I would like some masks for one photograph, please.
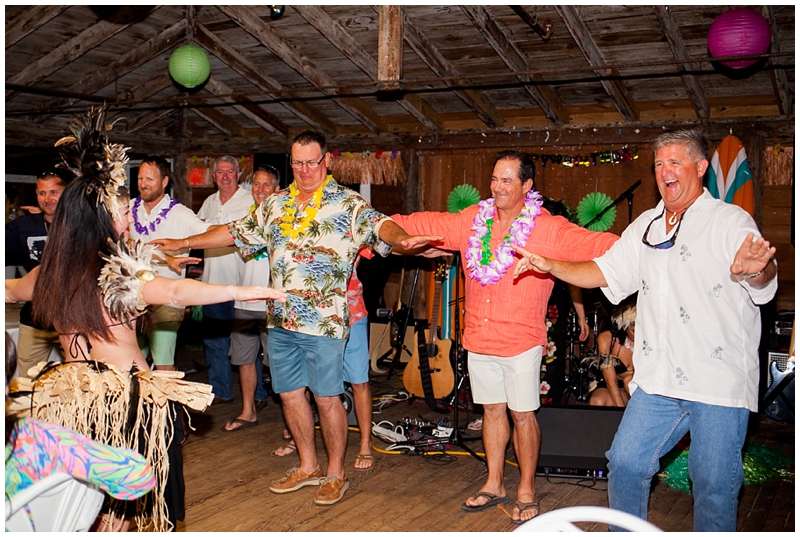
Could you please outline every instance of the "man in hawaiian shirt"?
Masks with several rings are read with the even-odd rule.
[[[346,290],[358,251],[363,246],[371,247],[381,255],[388,255],[391,246],[413,249],[440,239],[435,236],[410,236],[388,218],[374,209],[358,194],[341,186],[327,173],[331,158],[323,135],[305,130],[294,138],[291,150],[291,165],[295,178],[290,187],[270,197],[253,213],[228,225],[188,239],[190,248],[208,248],[236,244],[246,256],[265,248],[270,254],[271,286],[289,295],[286,303],[268,302],[267,323],[269,327],[268,348],[274,390],[281,395],[287,425],[297,445],[301,467],[290,469],[285,477],[272,483],[269,489],[276,493],[286,493],[311,485],[321,485],[314,500],[317,505],[330,505],[340,501],[349,485],[344,468],[344,458],[347,440],[347,416],[339,396],[343,391],[343,355],[350,328]],[[314,395],[328,458],[327,473],[322,471],[316,455],[312,407],[304,394],[307,386]],[[170,250],[183,241],[155,240],[160,249]]]

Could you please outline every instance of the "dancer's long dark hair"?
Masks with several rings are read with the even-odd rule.
[[[77,333],[109,342],[114,341],[113,335],[108,326],[98,281],[104,263],[99,254],[111,254],[108,238],[115,242],[120,238],[115,230],[114,219],[103,202],[98,202],[98,190],[90,188],[86,180],[78,180],[72,182],[64,191],[57,206],[33,295],[33,319],[39,326],[54,326],[59,333]],[[120,208],[129,203],[128,189],[121,187],[117,198]]]
[[[5,356],[6,388],[8,389],[17,367],[16,347],[11,336],[6,331],[5,336]],[[6,410],[5,421],[5,444],[8,445],[11,441],[12,436],[15,431],[18,418],[15,414],[10,414]],[[6,401],[8,401],[8,395],[6,395]]]

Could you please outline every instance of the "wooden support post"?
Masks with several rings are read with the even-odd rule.
[[[403,27],[402,6],[394,6],[382,5],[378,7],[379,15],[378,56],[378,91],[400,91],[400,80],[402,68],[403,36]]]

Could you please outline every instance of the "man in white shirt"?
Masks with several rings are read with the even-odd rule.
[[[515,269],[515,276],[532,268],[584,288],[599,287],[614,304],[638,290],[635,350],[631,397],[608,455],[609,463],[609,507],[647,519],[651,478],[659,469],[659,460],[689,431],[691,438],[688,466],[693,486],[695,531],[736,531],[738,496],[743,480],[742,450],[750,411],[758,411],[760,306],[770,301],[777,290],[775,251],[761,236],[753,219],[743,209],[713,198],[703,186],[703,177],[709,164],[706,138],[698,131],[686,130],[661,134],[654,143],[656,182],[663,201],[634,221],[606,254],[590,262],[572,263],[551,260],[515,247],[524,256]]]
[[[257,411],[266,405],[268,395],[262,380],[262,363],[258,360],[259,348],[263,349],[264,355],[263,365],[268,366],[266,314],[266,301],[254,302],[238,302],[234,302],[234,314],[233,327],[230,340],[230,354],[231,364],[238,366],[243,405],[241,414],[224,425],[222,431],[230,432],[257,425]],[[238,254],[236,260],[239,271],[239,280],[237,285],[259,285],[270,286],[270,263],[265,251],[246,258]],[[255,170],[252,183],[253,210],[280,188],[280,172],[272,166],[264,166]]]
[[[132,240],[140,240],[145,243],[155,239],[170,237],[184,238],[206,230],[209,226],[201,221],[192,210],[171,197],[166,192],[172,172],[169,164],[164,158],[157,156],[147,156],[139,167],[137,183],[140,195],[131,201],[131,213],[133,220],[129,232]],[[150,351],[156,369],[167,370],[175,370],[174,359],[178,331],[184,316],[185,308],[166,305],[153,306],[154,317],[153,327],[144,334],[139,334],[139,345],[145,357]],[[166,266],[155,266],[156,273],[164,278],[178,279],[185,277],[185,270],[177,272]],[[188,250],[182,253],[171,252],[174,255],[187,256]]]
[[[229,359],[230,338],[234,313],[234,301],[203,306],[203,327],[206,362],[209,367],[208,378],[215,395],[214,404],[232,403],[233,399],[231,365]],[[238,162],[234,157],[226,155],[218,158],[213,165],[214,178],[218,191],[207,198],[198,213],[198,217],[208,224],[226,224],[247,215],[253,202],[250,192],[239,187],[240,171]],[[238,271],[236,261],[238,254],[233,246],[206,249],[202,281],[207,283],[236,285],[238,280]]]

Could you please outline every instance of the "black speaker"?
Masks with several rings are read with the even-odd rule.
[[[625,408],[589,406],[542,406],[537,413],[537,418],[541,431],[541,448],[536,475],[598,479],[607,479],[607,461],[605,452],[610,448]]]

